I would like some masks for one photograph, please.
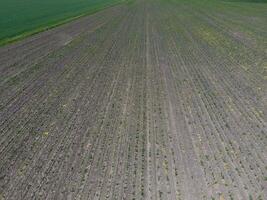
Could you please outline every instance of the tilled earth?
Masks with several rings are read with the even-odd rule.
[[[104,199],[190,200],[211,199],[267,199],[267,128],[266,124],[267,88],[267,31],[265,6],[248,6],[239,13],[237,4],[226,3],[217,8],[212,4],[178,0],[139,0],[131,3],[119,5],[34,36],[20,42],[0,48],[0,199],[87,199],[91,200]]]

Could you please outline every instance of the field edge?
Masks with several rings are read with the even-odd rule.
[[[103,7],[92,10],[76,16],[66,18],[54,23],[53,22],[49,25],[39,26],[41,27],[28,31],[26,31],[22,33],[15,36],[9,37],[3,38],[5,39],[0,39],[0,47],[2,47],[12,43],[20,41],[24,39],[42,32],[50,30],[57,27],[79,19],[86,16],[92,15],[103,10],[122,4],[126,4],[134,0],[122,0],[120,1],[112,3],[114,4],[107,5]]]

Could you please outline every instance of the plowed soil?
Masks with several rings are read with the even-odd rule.
[[[31,37],[17,43],[0,48],[0,199],[64,199],[87,199],[91,200],[104,199],[190,200],[211,199],[267,199],[267,123],[266,119],[267,103],[267,25],[266,4],[216,1],[152,0],[138,0],[130,3],[119,5]]]

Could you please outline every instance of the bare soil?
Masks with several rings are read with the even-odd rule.
[[[0,199],[87,199],[91,200],[104,199],[190,200],[209,199],[267,199],[267,148],[266,93],[267,44],[266,39],[267,27],[262,25],[267,16],[256,14],[257,22],[247,23],[245,13],[218,12],[216,11],[202,12],[207,7],[181,1],[139,0],[128,4],[116,6],[42,33],[0,49]],[[260,31],[252,26],[263,27]]]

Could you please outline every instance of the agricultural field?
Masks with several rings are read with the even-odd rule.
[[[100,11],[0,48],[0,200],[41,199],[136,200],[267,200],[267,9],[265,1],[181,0],[133,0]]]
[[[6,44],[36,33],[40,32],[59,25],[87,14],[93,13],[102,9],[125,1],[123,0],[2,0],[0,3],[0,45]]]

